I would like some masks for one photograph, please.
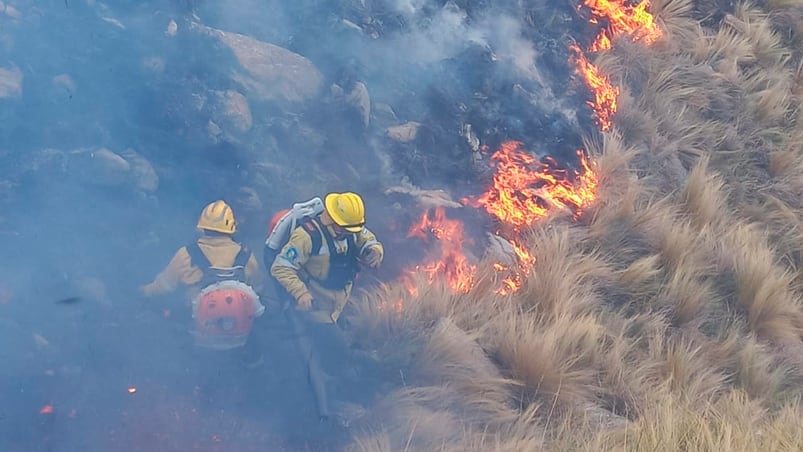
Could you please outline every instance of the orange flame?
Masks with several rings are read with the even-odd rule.
[[[549,157],[544,163],[521,149],[522,143],[515,141],[507,141],[490,157],[496,168],[491,187],[477,199],[465,199],[465,203],[478,207],[483,207],[487,212],[515,230],[531,225],[555,209],[571,209],[576,216],[596,198],[597,175],[581,150],[577,151],[580,161],[580,169],[575,171],[559,168],[557,163]],[[415,280],[423,275],[431,284],[439,274],[444,276],[450,288],[455,292],[466,293],[474,286],[477,266],[469,264],[463,252],[464,238],[463,224],[459,220],[447,219],[443,206],[432,210],[428,210],[410,230],[408,235],[429,242],[434,238],[439,246],[432,249],[425,264],[418,265],[407,271],[400,281],[409,294],[418,296]],[[495,292],[501,295],[508,295],[519,290],[526,275],[535,263],[535,256],[513,240],[508,240],[514,251],[517,262],[509,265],[497,262],[492,267],[500,274],[502,286]],[[395,307],[397,312],[404,309],[398,302]]]
[[[587,86],[592,92],[594,96],[594,100],[586,102],[594,112],[595,120],[602,131],[607,131],[611,129],[612,125],[612,117],[617,110],[617,99],[620,93],[619,87],[613,85],[605,75],[601,74],[599,70],[596,66],[589,62],[579,47],[574,44],[570,44],[570,50],[573,54],[572,59],[576,67],[576,72],[582,76]]]
[[[415,237],[428,242],[433,238],[437,240],[438,248],[431,254],[427,264],[417,265],[411,272],[410,276],[419,273],[424,274],[429,282],[433,282],[438,274],[444,275],[449,286],[455,292],[467,293],[474,284],[476,266],[468,263],[468,259],[463,253],[464,235],[463,224],[458,220],[447,219],[444,207],[439,207],[435,209],[426,211],[417,224],[410,229],[408,237]],[[417,291],[413,283],[408,279],[404,283],[410,293],[415,295]]]
[[[612,37],[620,35],[627,35],[634,41],[640,41],[649,46],[664,35],[655,22],[653,15],[646,10],[650,4],[647,0],[635,6],[624,5],[625,0],[584,0],[584,7],[589,8],[593,16],[589,19],[589,23],[598,24],[603,18],[609,25],[601,29],[588,51],[597,52],[610,49],[612,45]],[[571,55],[570,59],[575,64],[577,73],[582,76],[586,84],[594,95],[594,100],[587,102],[593,111],[596,122],[602,131],[609,131],[613,125],[611,119],[617,110],[617,99],[620,93],[619,88],[611,84],[608,78],[600,72],[598,68],[589,61],[577,45],[571,43],[570,48]],[[582,9],[583,5],[579,5],[577,10]]]
[[[553,159],[547,159],[547,163],[543,163],[521,149],[522,143],[515,141],[509,141],[502,144],[499,149],[492,155],[491,160],[496,167],[492,186],[475,201],[468,201],[474,205],[484,207],[487,212],[501,221],[517,229],[529,225],[546,216],[553,209],[571,208],[578,212],[595,198],[595,190],[597,183],[597,177],[582,152],[578,151],[583,172],[575,172],[573,179],[567,170],[558,168]]]
[[[496,168],[492,186],[475,200],[465,200],[467,204],[483,208],[502,223],[517,231],[547,216],[551,210],[570,208],[577,215],[595,199],[598,180],[596,173],[582,151],[578,151],[581,169],[572,173],[558,167],[552,159],[538,160],[522,150],[520,141],[507,141],[490,158]],[[423,273],[431,283],[438,273],[444,274],[451,288],[458,292],[468,292],[474,283],[475,266],[469,264],[462,252],[463,228],[459,221],[446,219],[444,209],[438,208],[431,219],[428,211],[417,225],[412,228],[408,237],[417,237],[428,241],[431,235],[438,240],[440,253],[424,265],[415,266],[402,281],[409,293],[417,295],[413,276]],[[611,49],[613,37],[624,35],[650,46],[664,35],[648,10],[649,0],[635,6],[624,5],[626,0],[584,0],[584,4],[591,12],[590,24],[608,24],[600,30],[589,51],[596,52]],[[570,60],[595,97],[586,103],[593,109],[596,122],[603,132],[611,129],[620,90],[591,62],[577,45],[572,44]],[[493,263],[494,270],[504,275],[497,293],[503,295],[514,293],[522,286],[523,280],[534,264],[535,258],[521,246],[510,240],[519,262],[512,265]]]
[[[521,246],[512,240],[508,242],[512,245],[518,261],[518,268],[511,269],[500,263],[494,264],[494,269],[498,272],[506,271],[511,273],[502,280],[502,286],[495,292],[501,296],[512,294],[520,289],[525,275],[529,272],[535,262],[535,257]]]
[[[589,50],[593,52],[610,49],[613,36],[624,34],[630,36],[633,41],[641,41],[646,45],[651,45],[664,35],[655,22],[654,16],[646,10],[650,5],[649,0],[643,2],[635,6],[626,5],[620,0],[584,0],[585,6],[589,8],[594,17],[589,21],[593,23],[599,23],[598,19],[606,19],[610,26],[601,30]],[[578,5],[578,9],[583,7]]]

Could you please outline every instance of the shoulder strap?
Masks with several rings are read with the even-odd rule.
[[[334,256],[338,254],[334,239],[327,228],[316,219],[312,219],[310,222],[315,222],[315,227],[317,234],[317,247],[316,245],[315,238],[313,238],[313,249],[319,251],[322,244],[322,234],[326,239],[327,245],[329,250],[330,256]],[[353,234],[347,234],[347,249],[346,254],[353,256],[358,255],[358,252],[355,239]]]
[[[347,239],[348,247],[347,253],[352,256],[359,256],[359,250],[356,244],[355,233],[354,235],[353,233],[348,235]]]
[[[320,254],[320,250],[322,246],[322,231],[325,231],[325,228],[321,228],[320,223],[315,219],[311,218],[304,221],[302,225],[309,234],[311,238],[312,244],[311,254],[316,255]]]
[[[245,245],[238,243],[240,249],[235,257],[234,261],[232,265],[234,278],[239,281],[244,282],[246,281],[246,276],[245,270],[252,253]]]
[[[322,224],[319,221],[315,220],[317,226],[321,234],[325,237],[330,256],[336,256],[337,252],[333,238],[329,232],[328,228],[327,228]]]
[[[234,260],[233,267],[241,267],[245,268],[251,256],[251,251],[244,245],[240,243],[240,249]]]
[[[200,268],[202,272],[206,275],[208,271],[211,266],[211,263],[204,253],[202,251],[197,242],[192,242],[188,244],[187,243],[186,248],[191,260],[191,265],[194,265]]]

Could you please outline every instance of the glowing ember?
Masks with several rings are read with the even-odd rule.
[[[130,394],[135,394],[137,392],[137,388],[132,386],[127,389],[127,392]]]
[[[444,207],[439,207],[425,213],[417,224],[413,226],[409,232],[408,237],[415,237],[428,242],[434,238],[438,246],[434,248],[425,264],[417,265],[411,272],[409,276],[416,274],[423,274],[429,282],[433,282],[438,275],[443,275],[451,289],[456,292],[467,293],[474,284],[476,266],[469,264],[467,258],[463,253],[464,233],[462,221],[447,219]],[[414,284],[408,280],[405,284],[411,294],[415,294],[416,290]]]
[[[584,0],[585,6],[589,8],[594,17],[589,21],[593,23],[599,23],[599,19],[605,19],[609,25],[600,31],[596,39],[590,48],[592,52],[610,49],[612,37],[623,34],[630,36],[633,41],[641,41],[648,46],[662,37],[662,32],[657,25],[652,14],[646,10],[651,5],[647,0],[635,6],[625,5],[625,1],[595,0]],[[584,8],[581,4],[578,9]]]
[[[40,414],[52,414],[54,413],[54,409],[52,405],[48,404],[46,405],[44,405],[39,411]]]
[[[492,155],[491,160],[496,167],[492,186],[475,201],[467,201],[473,205],[481,206],[490,214],[504,223],[517,229],[529,225],[544,217],[553,209],[571,208],[576,212],[594,200],[597,178],[582,152],[578,151],[583,172],[575,172],[574,177],[570,177],[568,170],[558,168],[556,163],[550,159],[544,163],[522,150],[520,141],[509,141],[502,144],[500,148]]]

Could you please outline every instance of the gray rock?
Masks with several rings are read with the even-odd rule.
[[[242,94],[233,90],[217,91],[213,93],[214,99],[212,106],[212,115],[215,123],[219,125],[221,129],[229,134],[237,135],[249,131],[253,125],[253,120],[250,108],[246,97]]]
[[[207,133],[209,140],[213,143],[218,143],[222,140],[224,136],[224,132],[217,123],[210,119],[207,123],[206,128]]]
[[[147,159],[132,149],[128,148],[120,154],[130,165],[130,175],[135,186],[139,189],[146,192],[152,192],[156,191],[159,185],[159,178],[153,167]]]
[[[411,121],[397,126],[390,127],[386,130],[386,134],[392,139],[401,143],[406,143],[414,141],[416,139],[420,125],[420,123]]]
[[[111,186],[120,186],[124,185],[128,182],[131,166],[127,160],[120,155],[106,148],[100,148],[89,153],[85,169],[92,175],[87,179],[100,185]]]
[[[258,100],[269,101],[301,102],[318,94],[322,84],[323,77],[320,71],[306,58],[281,47],[258,40],[249,36],[224,31],[193,23],[193,29],[217,38],[231,49],[244,72],[235,72],[231,77]]]
[[[490,233],[486,233],[488,240],[488,244],[485,253],[486,257],[506,266],[513,266],[517,264],[518,260],[516,252],[512,244],[507,240],[495,234]]]
[[[385,103],[378,102],[373,105],[372,112],[372,119],[375,125],[381,126],[398,123],[398,119],[393,108],[389,105]]]
[[[346,95],[345,99],[346,103],[356,109],[360,116],[364,127],[368,127],[370,121],[371,109],[371,103],[369,93],[366,85],[362,82],[356,82],[353,89]]]
[[[97,149],[80,149],[69,153],[69,163],[70,171],[74,173],[85,183],[109,187],[122,187],[129,186],[145,192],[153,192],[158,188],[159,178],[149,161],[131,148],[118,153],[105,148]]]

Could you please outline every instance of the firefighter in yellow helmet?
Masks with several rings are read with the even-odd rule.
[[[220,199],[206,206],[202,212],[197,223],[197,227],[201,232],[201,236],[194,242],[213,266],[228,267],[233,266],[236,256],[245,247],[231,238],[236,231],[237,227],[234,215],[230,206]],[[198,293],[206,269],[198,262],[192,261],[190,248],[194,248],[193,244],[179,248],[165,269],[157,275],[154,281],[140,288],[141,292],[147,296],[159,295],[174,291],[181,285],[186,287],[191,298]],[[260,281],[258,262],[252,252],[248,254],[244,269],[244,282],[253,286]]]
[[[323,212],[300,222],[291,233],[288,241],[275,258],[270,267],[271,274],[288,295],[296,313],[291,313],[290,318],[299,337],[299,345],[308,369],[310,382],[316,397],[319,414],[322,419],[329,417],[328,399],[321,359],[343,355],[345,343],[336,323],[350,296],[354,279],[362,265],[375,268],[382,264],[384,252],[383,246],[365,225],[365,208],[362,198],[353,192],[342,193],[330,193],[325,197]]]
[[[139,288],[142,294],[149,297],[169,293],[182,286],[186,289],[196,323],[196,343],[201,342],[206,347],[219,348],[237,348],[247,344],[243,349],[243,359],[250,365],[261,362],[262,356],[255,341],[248,340],[254,319],[261,316],[264,311],[257,294],[262,281],[258,264],[254,255],[248,248],[234,240],[232,236],[237,230],[237,224],[231,207],[221,199],[207,205],[202,211],[196,226],[201,234],[199,238],[178,249],[165,269],[157,275],[154,281]],[[202,325],[206,321],[217,320],[204,317],[215,315],[207,309],[206,303],[214,303],[215,296],[231,299],[231,294],[243,294],[243,300],[251,301],[252,307],[245,301],[245,308],[237,311],[237,303],[229,309],[235,324],[216,336],[212,324]],[[203,331],[200,338],[198,333],[199,327]],[[220,305],[216,311],[222,312]]]
[[[376,268],[382,263],[384,251],[382,245],[371,231],[365,227],[365,210],[362,198],[354,193],[331,193],[326,196],[322,213],[301,223],[291,233],[289,241],[282,249],[270,267],[271,274],[292,297],[296,301],[296,310],[309,312],[309,317],[323,323],[332,323],[336,322],[347,302],[360,265]]]

